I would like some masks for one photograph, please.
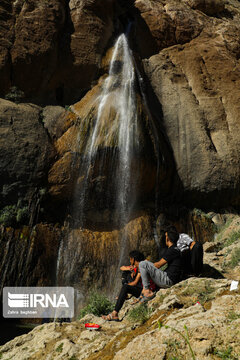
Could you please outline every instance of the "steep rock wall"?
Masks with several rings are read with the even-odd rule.
[[[239,189],[240,171],[239,157],[240,153],[239,133],[240,129],[239,114],[239,86],[240,28],[239,24],[240,14],[240,8],[239,3],[232,1],[225,2],[213,1],[154,1],[144,2],[140,0],[135,3],[159,44],[160,53],[143,60],[146,74],[162,107],[164,128],[172,148],[176,165],[176,171],[179,176],[185,195],[183,201],[194,206],[225,206],[229,204],[239,205],[240,195]],[[168,38],[176,41],[174,46],[170,46],[174,41],[169,42],[168,46],[161,50],[165,41],[163,34],[154,31],[158,23],[158,19],[168,17],[171,28],[170,34],[174,31],[175,36]]]
[[[177,200],[184,204],[209,208],[228,206],[239,206],[240,152],[238,137],[239,129],[239,111],[240,5],[238,0],[219,1],[215,0],[169,0],[103,1],[99,0],[75,1],[44,1],[26,0],[10,1],[6,0],[0,3],[0,14],[3,19],[0,34],[0,95],[16,102],[29,101],[36,104],[18,104],[1,99],[1,123],[0,138],[2,202],[0,207],[17,202],[20,198],[39,203],[39,188],[45,187],[49,196],[43,207],[46,221],[62,221],[68,209],[67,202],[71,199],[74,176],[72,172],[72,140],[74,136],[74,125],[77,120],[72,111],[65,111],[63,107],[48,106],[42,109],[39,104],[63,105],[75,103],[81,98],[80,107],[95,90],[96,80],[106,72],[107,64],[101,61],[128,19],[132,19],[135,27],[131,35],[131,42],[137,62],[143,65],[144,85],[150,111],[154,113],[155,131],[168,144],[166,153],[159,153],[160,157],[167,154],[173,163],[170,173],[163,171],[160,175],[172,197],[168,199],[168,205]],[[154,189],[156,170],[148,171],[143,166],[143,177],[151,191],[146,191],[146,213],[153,204],[148,204],[148,195]],[[133,247],[139,244],[140,232],[131,243]],[[52,200],[58,198],[63,207],[56,206]],[[148,231],[150,242],[154,244],[150,225]],[[94,254],[94,246],[91,253],[85,253],[87,260]],[[97,280],[97,274],[92,274],[92,281]],[[99,229],[93,229],[92,239]],[[97,219],[99,214],[94,213],[93,219]],[[37,221],[37,217],[33,216],[32,222]],[[107,219],[103,211],[103,222]],[[59,241],[53,244],[58,248]],[[160,199],[166,194],[162,191]],[[87,266],[83,260],[81,266]],[[82,98],[87,90],[86,97]]]
[[[26,1],[22,0],[13,1],[7,0],[0,5],[0,13],[3,19],[3,24],[0,39],[1,52],[0,59],[0,73],[3,77],[0,91],[0,95],[12,98],[20,96],[21,100],[38,103],[67,104],[78,98],[85,89],[89,89],[98,69],[102,52],[112,34],[113,28],[113,5],[114,1],[110,0],[106,2],[98,1],[66,0],[30,0]]]

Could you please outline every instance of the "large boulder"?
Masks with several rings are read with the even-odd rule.
[[[0,195],[1,207],[12,204],[16,204],[19,200],[30,201],[33,196],[38,190],[47,186],[47,170],[54,156],[54,150],[47,132],[44,128],[41,118],[42,108],[32,104],[17,104],[1,99],[0,102],[0,171],[1,175],[0,180]]]

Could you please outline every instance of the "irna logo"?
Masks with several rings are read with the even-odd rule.
[[[62,307],[69,308],[69,305],[66,298],[64,294],[57,295],[56,293],[52,294],[51,296],[48,294],[13,294],[9,292],[8,293],[8,306],[12,308],[25,308],[29,307],[32,308],[36,308],[40,306],[44,308],[51,306],[54,308],[58,308]]]
[[[3,287],[3,316],[7,318],[47,318],[56,319],[61,318],[68,319],[74,317],[74,287]]]

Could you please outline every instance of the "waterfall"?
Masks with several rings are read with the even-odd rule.
[[[109,67],[109,72],[102,82],[98,96],[91,104],[90,108],[85,117],[81,117],[78,124],[77,152],[75,167],[79,161],[79,173],[73,201],[72,220],[71,229],[81,229],[83,234],[87,218],[91,218],[91,212],[97,207],[100,213],[104,213],[105,209],[109,209],[109,215],[117,228],[122,230],[119,242],[120,253],[118,254],[119,264],[128,254],[127,230],[123,227],[128,223],[137,198],[138,166],[135,161],[139,154],[140,144],[140,131],[138,121],[138,111],[136,89],[136,78],[132,54],[125,34],[121,34],[117,39],[114,45]],[[81,269],[78,270],[79,257],[81,252],[77,255],[74,246],[74,236],[73,231],[60,246],[58,257],[58,267],[57,271],[62,273],[58,279],[64,279],[65,284],[70,285],[75,282],[79,281]],[[77,113],[77,109],[72,105],[73,112]],[[112,279],[116,274],[111,274]]]
[[[104,82],[103,81],[102,91],[96,101],[97,113],[95,123],[91,130],[85,145],[85,151],[86,157],[80,169],[80,173],[85,175],[84,181],[78,189],[76,189],[74,201],[74,219],[82,226],[84,222],[84,216],[85,206],[88,200],[89,194],[89,184],[91,181],[92,172],[96,164],[98,153],[101,153],[98,169],[98,176],[103,176],[106,160],[109,171],[109,178],[107,182],[114,192],[113,207],[117,212],[118,222],[121,227],[128,221],[131,210],[135,200],[134,195],[132,173],[131,171],[133,154],[138,152],[139,146],[137,106],[137,101],[135,89],[135,84],[136,80],[131,51],[125,34],[121,34],[115,43],[109,69],[109,73]],[[86,125],[84,120],[80,126],[79,132],[80,136],[79,141],[81,147],[82,141],[81,137],[82,131],[82,127]],[[109,148],[113,150],[109,155]]]

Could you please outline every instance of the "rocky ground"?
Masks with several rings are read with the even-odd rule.
[[[145,314],[145,323],[141,315],[135,316],[134,321],[130,316],[132,309],[139,309],[139,304],[133,305],[133,299],[128,300],[120,314],[121,322],[107,322],[101,318],[90,315],[71,323],[52,323],[40,325],[29,333],[18,337],[0,347],[0,358],[4,360],[9,359],[23,360],[28,359],[66,359],[70,360],[83,359],[93,360],[100,359],[131,360],[176,359],[196,359],[200,360],[221,359],[236,360],[240,358],[240,289],[229,291],[232,280],[240,280],[240,217],[235,215],[228,215],[227,220],[223,226],[221,215],[214,219],[221,229],[215,238],[214,242],[205,242],[204,247],[204,277],[190,278],[179,283],[169,289],[161,289],[153,300],[149,302]],[[85,330],[84,322],[96,322],[102,326],[101,331],[93,331]]]

